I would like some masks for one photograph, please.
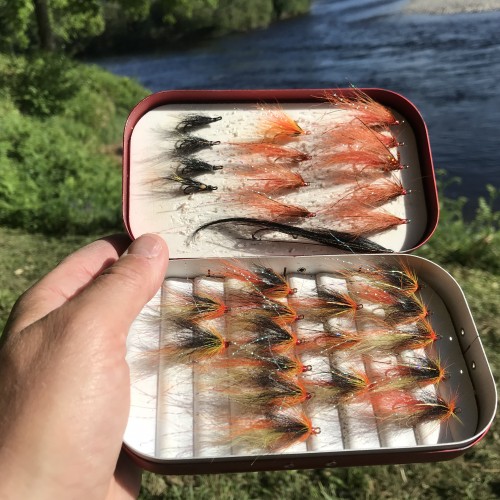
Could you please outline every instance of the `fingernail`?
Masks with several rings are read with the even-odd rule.
[[[163,246],[160,239],[152,235],[147,234],[140,237],[131,244],[129,248],[127,253],[130,254],[140,255],[149,258],[153,258],[157,257],[162,252]]]

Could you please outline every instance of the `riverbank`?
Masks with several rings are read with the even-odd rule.
[[[425,14],[438,15],[464,13],[485,12],[489,11],[500,10],[500,0],[450,0],[438,2],[434,0],[410,0],[408,4],[404,8],[404,13],[419,14]]]

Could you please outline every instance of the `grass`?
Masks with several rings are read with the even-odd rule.
[[[8,315],[17,297],[51,269],[67,255],[80,247],[96,238],[92,236],[49,237],[41,234],[29,234],[22,230],[0,227],[0,239],[3,243],[0,247],[0,332],[3,330]]]

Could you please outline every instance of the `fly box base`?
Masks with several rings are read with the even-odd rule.
[[[295,377],[301,380],[298,396],[280,392],[272,410],[291,418],[275,421],[269,416],[267,404],[256,410],[261,403],[252,388],[259,365],[251,363],[240,332],[234,332],[229,314],[204,322],[215,328],[229,345],[215,356],[185,364],[174,351],[162,351],[170,347],[171,323],[153,320],[161,302],[180,293],[228,297],[231,283],[220,278],[223,268],[219,260],[192,259],[171,261],[167,278],[157,297],[136,321],[129,337],[129,361],[133,378],[131,410],[125,441],[127,448],[145,468],[164,473],[205,473],[432,461],[454,458],[485,435],[494,415],[496,404],[495,386],[476,330],[463,294],[455,281],[440,267],[424,259],[412,256],[346,256],[240,259],[238,264],[250,268],[253,263],[283,272],[294,291],[288,300],[305,316],[291,324],[294,345],[285,352],[307,369]],[[390,350],[382,347],[371,350],[363,346],[363,336],[382,335],[377,326],[378,304],[359,295],[358,271],[387,267],[398,269],[402,265],[416,273],[421,287],[419,296],[429,311],[429,322],[437,337],[425,346]],[[357,347],[341,346],[322,337],[325,326],[306,312],[313,307],[309,302],[323,286],[346,291],[363,305],[363,314],[331,316],[326,330],[337,334],[348,331],[360,342]],[[438,383],[423,384],[413,381],[407,388],[398,385],[405,377],[401,367],[422,365],[424,359],[436,361],[445,373]],[[352,393],[342,398],[326,384],[332,373],[358,378],[359,392],[352,386]],[[430,402],[450,407],[430,409],[427,417],[416,415]],[[257,351],[257,341],[251,349]]]
[[[126,125],[124,145],[124,221],[133,238],[150,231],[161,234],[168,242],[172,259],[162,288],[133,325],[128,339],[128,359],[132,373],[131,412],[124,440],[126,450],[145,468],[160,473],[210,473],[432,461],[456,457],[480,439],[490,426],[496,408],[496,390],[473,320],[460,287],[442,268],[422,258],[391,253],[410,251],[426,242],[437,225],[438,202],[426,126],[415,107],[399,95],[379,89],[343,90],[164,92],[149,97],[134,109]],[[282,275],[287,292],[272,287],[274,278]],[[392,118],[381,118],[374,106],[382,104]],[[416,287],[407,294],[403,285],[409,281]]]

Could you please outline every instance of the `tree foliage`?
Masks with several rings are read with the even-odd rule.
[[[114,4],[119,8],[123,16],[131,20],[141,20],[149,15],[152,0],[117,0],[111,1],[87,0],[0,0],[0,51],[21,51],[29,48],[49,51],[57,49],[78,50],[85,41],[101,34],[105,28],[105,7],[109,4]]]
[[[24,50],[29,46],[30,42],[29,32],[33,22],[34,8],[33,2],[28,0],[0,0],[0,51],[5,52],[10,52]]]
[[[85,50],[89,43],[93,43],[95,53],[103,48],[116,50],[122,43],[126,49],[136,45],[142,46],[188,38],[208,33],[220,34],[264,27],[276,20],[307,12],[311,0],[202,0],[0,0],[0,52],[19,52],[42,50],[46,52],[61,51],[73,53]]]

